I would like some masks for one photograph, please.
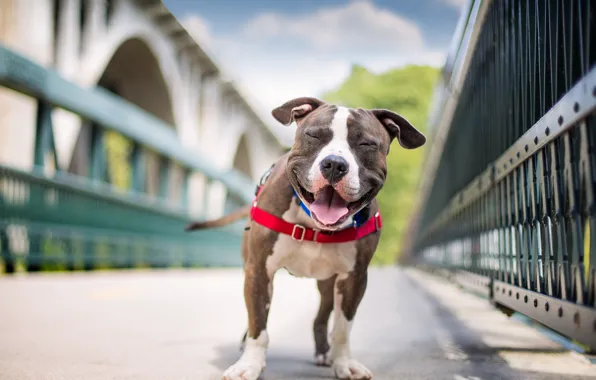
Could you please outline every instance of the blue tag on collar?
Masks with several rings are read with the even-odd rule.
[[[363,215],[361,211],[358,211],[353,217],[353,223],[355,227],[358,227],[366,221],[363,220]]]

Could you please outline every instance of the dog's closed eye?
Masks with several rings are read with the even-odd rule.
[[[368,147],[377,147],[377,143],[375,141],[369,140],[364,140],[359,143],[359,146]]]
[[[314,140],[320,141],[320,138],[313,133],[311,132],[305,132],[305,135]]]

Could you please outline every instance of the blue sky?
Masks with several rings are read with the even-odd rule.
[[[468,0],[163,0],[166,6],[223,67],[254,99],[264,113],[295,96],[317,96],[337,86],[349,74],[352,63],[356,63],[378,72],[412,63],[442,66],[462,7]]]

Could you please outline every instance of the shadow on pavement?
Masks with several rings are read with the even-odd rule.
[[[267,358],[267,366],[265,371],[258,379],[263,380],[299,380],[316,379],[320,380],[333,379],[333,374],[331,369],[327,367],[318,367],[314,364],[314,360],[306,357],[302,354],[296,353],[291,350],[280,348],[271,348],[268,353]],[[241,354],[239,342],[237,345],[232,344],[216,346],[214,349],[217,353],[216,359],[210,361],[209,364],[215,367],[222,373],[231,365],[237,361]]]
[[[459,372],[463,379],[483,379],[555,380],[565,379],[572,380],[577,380],[589,378],[596,378],[596,373],[594,376],[572,375],[513,369],[498,353],[505,351],[518,354],[527,353],[547,353],[552,354],[568,352],[563,348],[555,348],[513,347],[489,346],[483,342],[482,337],[468,326],[440,302],[437,298],[411,278],[407,276],[409,282],[433,308],[433,313],[445,330],[449,332],[455,346],[464,352],[467,357]],[[484,339],[489,336],[509,339],[516,338],[510,334],[498,332],[490,332],[483,335]],[[499,312],[495,309],[495,313]]]

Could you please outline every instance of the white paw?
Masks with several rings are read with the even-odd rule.
[[[315,364],[318,366],[324,366],[328,367],[331,366],[331,360],[329,357],[328,353],[324,353],[326,354],[317,354],[315,357]]]
[[[363,365],[357,361],[353,359],[349,358],[339,358],[334,360],[333,364],[333,368],[335,375],[338,379],[345,380],[368,380],[372,378],[372,373]]]
[[[222,380],[257,380],[264,368],[264,365],[263,365],[257,361],[248,360],[244,359],[240,359],[240,360],[226,370],[223,375]]]

